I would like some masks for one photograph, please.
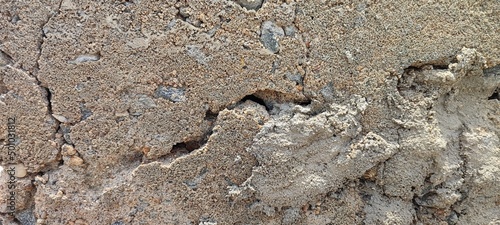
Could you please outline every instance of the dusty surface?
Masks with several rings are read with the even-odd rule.
[[[18,1],[0,0],[0,137],[3,147],[0,152],[0,224],[204,224],[500,224],[500,3],[496,0],[472,1],[300,1],[296,0],[130,1]],[[15,211],[8,208],[14,191]],[[13,159],[7,146],[15,146]],[[9,176],[9,168],[14,168],[15,176]],[[10,118],[15,118],[15,125],[9,124]]]

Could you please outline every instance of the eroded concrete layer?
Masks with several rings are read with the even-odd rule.
[[[500,4],[496,1],[438,1],[434,2],[246,0],[184,1],[107,1],[103,2],[68,0],[44,2],[2,0],[0,11],[0,138],[5,146],[9,143],[8,118],[16,117],[16,158],[12,162],[5,147],[1,149],[0,220],[5,224],[398,224],[500,224],[500,105],[499,101],[500,71]],[[14,214],[9,215],[9,169],[12,164],[18,171]]]

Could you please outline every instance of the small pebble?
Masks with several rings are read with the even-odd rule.
[[[141,150],[145,156],[146,155],[149,153],[149,152],[151,148],[146,146],[144,147],[142,147]]]
[[[294,26],[287,26],[284,31],[285,31],[285,35],[288,36],[295,36],[296,30]]]
[[[286,78],[297,83],[298,84],[303,84],[303,78],[301,74],[295,73],[291,73],[287,72],[286,74]]]
[[[35,179],[35,181],[40,183],[45,184],[47,183],[47,179],[46,179],[42,176],[36,176]]]
[[[87,108],[85,104],[80,104],[81,120],[84,120],[88,118],[93,115],[93,112],[89,109]]]
[[[236,0],[236,4],[237,3],[241,6],[247,9],[248,10],[257,10],[262,7],[263,1],[264,0]]]
[[[52,114],[53,117],[57,120],[62,123],[64,123],[68,122],[68,119],[65,117],[61,115],[56,114]]]
[[[74,224],[77,225],[88,225],[88,224],[85,220],[81,219],[76,219],[78,220],[75,220]]]
[[[211,57],[207,56],[202,50],[200,47],[200,46],[193,45],[190,45],[186,46],[186,53],[191,57],[197,61],[199,63],[203,65],[207,65],[207,64],[211,59]]]
[[[62,155],[65,155],[72,156],[76,154],[76,151],[73,146],[67,144],[63,144],[62,149]]]
[[[10,170],[10,167],[14,167],[15,168],[15,172],[14,176],[18,177],[19,178],[25,177],[27,174],[27,168],[22,164],[13,164],[15,165],[11,165],[6,168],[9,168]]]
[[[351,52],[347,50],[346,52],[345,50],[345,55],[347,59],[348,63],[353,63],[354,59],[354,58]]]
[[[69,165],[72,166],[79,166],[83,165],[84,162],[83,159],[77,156],[72,156],[69,161]]]
[[[191,8],[185,7],[181,7],[183,8],[180,8],[179,12],[181,16],[186,17],[190,17],[192,15],[192,11]]]
[[[275,54],[279,52],[280,48],[278,40],[278,37],[283,37],[285,34],[284,30],[273,22],[271,21],[267,21],[262,24],[261,31],[261,35],[260,39],[265,48]]]
[[[80,55],[73,60],[72,61],[68,61],[68,63],[73,64],[77,64],[87,62],[98,61],[100,59],[100,55],[98,54],[89,54],[87,55]]]

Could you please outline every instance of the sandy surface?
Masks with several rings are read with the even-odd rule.
[[[500,224],[500,4],[497,0],[429,1],[358,0],[354,1],[299,0],[123,1],[51,0],[0,0],[0,142],[0,224],[79,224],[204,224]]]

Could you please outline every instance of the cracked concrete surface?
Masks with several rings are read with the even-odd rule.
[[[395,224],[500,224],[500,104],[498,94],[500,87],[500,3],[494,0],[405,2],[361,0],[353,1],[246,0],[184,1],[112,1],[98,2],[82,0],[40,1],[0,1],[0,140],[3,146],[0,152],[0,224]],[[9,158],[9,120],[16,117],[15,160]],[[14,165],[17,173],[15,189],[9,188],[8,169]],[[8,209],[10,193],[14,189],[16,210]]]

